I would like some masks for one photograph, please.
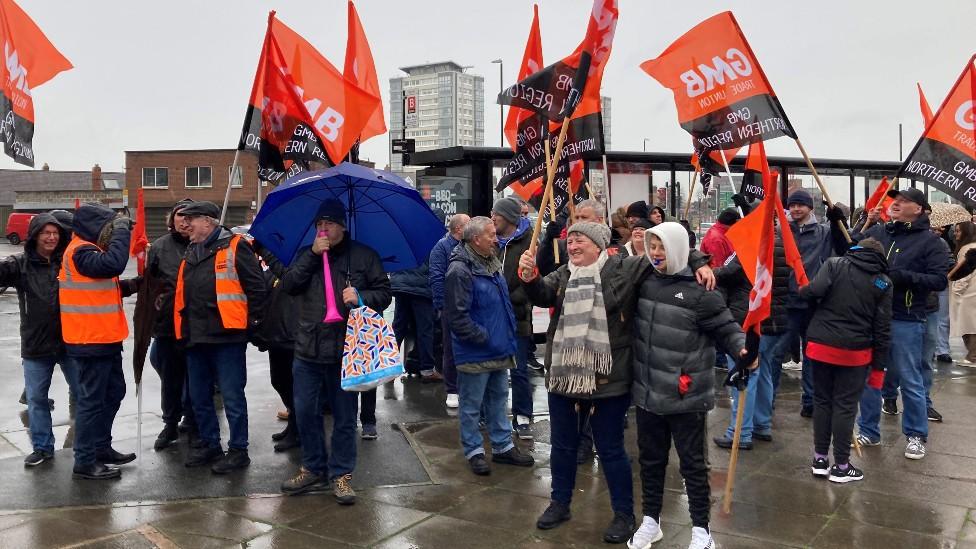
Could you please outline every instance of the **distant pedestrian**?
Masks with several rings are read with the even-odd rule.
[[[457,408],[459,404],[457,380],[457,374],[451,342],[451,334],[443,311],[444,305],[444,282],[451,255],[460,242],[462,238],[464,228],[471,219],[467,214],[454,214],[448,223],[448,233],[436,243],[429,256],[429,283],[436,322],[440,323],[441,327],[443,355],[441,367],[441,373],[444,379],[446,398],[445,404],[449,408]]]
[[[814,312],[807,331],[807,343],[804,353],[810,359],[814,381],[814,456],[811,468],[814,476],[828,478],[833,482],[842,483],[863,480],[863,473],[849,461],[853,428],[859,401],[866,382],[876,390],[881,387],[890,346],[892,283],[886,275],[887,263],[881,243],[867,237],[841,257],[829,259],[807,286],[800,288],[799,297],[810,300]],[[827,455],[833,441],[834,465],[830,466]]]
[[[968,366],[976,366],[976,276],[971,273],[967,276],[954,280],[950,285],[950,327],[951,335],[962,337],[966,350],[966,355],[962,363]],[[958,272],[965,263],[967,255],[976,249],[976,226],[973,222],[957,223],[955,229],[957,265],[953,270]]]
[[[460,435],[464,456],[473,472],[478,475],[490,475],[490,467],[485,457],[482,434],[479,429],[479,418],[484,407],[493,462],[530,467],[534,462],[532,456],[522,453],[512,440],[512,430],[506,414],[508,387],[507,371],[515,366],[516,342],[516,324],[502,263],[497,256],[498,246],[494,223],[488,217],[475,217],[465,227],[462,244],[455,248],[446,277],[444,311],[452,336],[452,345],[459,378],[460,400]]]
[[[725,235],[729,228],[737,222],[740,218],[738,212],[732,208],[728,208],[720,213],[716,222],[706,233],[702,240],[700,249],[704,253],[712,255],[710,264],[713,268],[717,268],[725,264],[726,260],[734,253],[734,251],[731,243]]]

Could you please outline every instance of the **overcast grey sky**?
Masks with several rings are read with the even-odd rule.
[[[935,110],[976,48],[972,30],[976,14],[976,0],[801,1],[620,0],[620,18],[613,50],[603,81],[603,94],[613,98],[612,150],[640,150],[646,137],[649,151],[689,152],[690,136],[678,126],[671,94],[639,69],[638,64],[659,54],[671,42],[706,17],[731,8],[810,155],[817,157],[898,160],[897,124],[904,123],[906,155],[922,130],[915,84],[919,80]],[[270,8],[342,70],[346,36],[345,0],[285,1],[271,2],[212,0],[46,2],[19,0],[20,5],[76,67],[33,91],[37,123],[34,142],[37,167],[47,162],[54,169],[87,169],[98,162],[104,170],[123,170],[125,150],[236,147]],[[531,0],[359,0],[357,6],[375,57],[387,119],[389,78],[401,74],[397,67],[450,59],[486,77],[486,145],[498,145],[498,67],[489,61],[503,58],[506,84],[514,80],[532,17]],[[583,35],[592,0],[539,0],[545,61],[551,63],[572,51]],[[385,166],[388,155],[387,135],[365,142],[361,155]],[[784,137],[767,143],[768,154],[796,156],[795,144]],[[0,168],[20,167],[1,154]]]

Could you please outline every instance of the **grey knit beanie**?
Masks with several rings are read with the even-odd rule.
[[[589,222],[577,222],[570,227],[567,232],[567,236],[572,233],[579,233],[585,236],[595,243],[601,250],[605,250],[609,244],[611,235],[609,227],[601,223]]]

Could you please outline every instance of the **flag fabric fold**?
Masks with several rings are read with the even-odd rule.
[[[129,255],[135,258],[137,263],[137,272],[140,276],[144,274],[146,261],[146,254],[149,244],[146,228],[144,201],[144,190],[140,187],[137,192],[136,218],[130,241],[130,248]]]
[[[881,208],[880,214],[883,221],[886,222],[891,221],[887,211],[889,205],[895,200],[887,195],[887,192],[890,188],[887,177],[885,175],[865,204],[864,211],[869,211],[880,206]]]
[[[34,104],[31,90],[40,86],[61,72],[74,67],[47,38],[33,20],[12,0],[0,0],[0,40],[3,48],[4,62],[0,64],[0,80],[2,87],[0,98],[0,137],[2,137],[5,154],[21,165],[34,166],[34,154],[32,142],[35,126]]]
[[[344,77],[352,81],[360,88],[378,98],[382,96],[370,46],[354,3],[350,0],[348,4],[348,30],[345,63],[343,73]],[[386,133],[387,129],[384,116],[382,102],[380,101],[360,133],[358,142],[363,142],[372,137]]]
[[[919,96],[920,109],[923,121],[923,126],[927,129],[934,117],[933,113],[919,83],[917,83],[917,88]]]

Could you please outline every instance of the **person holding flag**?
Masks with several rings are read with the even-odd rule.
[[[927,297],[930,292],[942,291],[948,284],[947,274],[950,261],[938,235],[929,230],[929,218],[923,211],[930,208],[922,191],[910,187],[909,189],[888,191],[888,195],[894,200],[887,210],[892,222],[872,226],[866,231],[851,235],[856,242],[869,237],[880,242],[885,250],[889,268],[888,276],[893,284],[893,297],[890,347],[888,365],[897,373],[900,383],[904,408],[902,427],[907,443],[904,454],[906,458],[918,460],[925,457],[928,426],[924,381],[923,358]],[[861,446],[876,446],[880,444],[880,419],[882,399],[880,389],[868,387],[861,398],[857,440]],[[868,220],[874,224],[881,216],[877,208],[869,212]]]
[[[633,401],[637,408],[637,433],[643,495],[643,522],[627,543],[631,549],[644,549],[663,537],[660,526],[665,477],[672,440],[678,455],[692,521],[692,538],[690,548],[702,549],[715,547],[709,528],[710,490],[705,453],[705,428],[707,411],[714,407],[714,374],[713,369],[716,342],[726,354],[742,359],[747,356],[743,331],[733,318],[720,293],[707,291],[696,283],[687,261],[689,246],[686,230],[679,223],[665,222],[647,230],[645,237],[647,255],[653,267],[639,285],[635,324]]]
[[[890,344],[892,283],[886,274],[887,264],[881,243],[871,238],[864,238],[843,256],[827,260],[810,283],[799,290],[799,297],[809,300],[813,313],[806,335],[804,354],[811,364],[814,384],[814,456],[811,468],[813,476],[827,478],[832,482],[842,483],[863,480],[863,472],[849,462],[854,421],[866,380],[869,387],[876,390],[881,387]],[[827,453],[833,440],[834,466],[829,465]]]

